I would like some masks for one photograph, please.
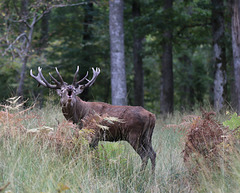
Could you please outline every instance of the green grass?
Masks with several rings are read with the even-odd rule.
[[[177,124],[181,122],[183,115],[176,112],[174,116],[170,116],[165,119],[159,118],[153,135],[153,147],[157,154],[156,171],[156,177],[154,181],[151,177],[151,166],[150,161],[145,172],[140,172],[141,165],[141,161],[139,157],[127,142],[118,142],[114,143],[106,142],[100,142],[98,151],[91,151],[87,148],[82,150],[77,154],[71,153],[66,154],[65,151],[58,151],[54,148],[49,147],[48,141],[41,142],[33,137],[19,135],[13,138],[0,136],[0,187],[10,182],[6,190],[13,192],[102,192],[190,192],[237,192],[240,178],[239,155],[233,158],[231,172],[225,172],[225,166],[223,162],[222,170],[218,173],[210,174],[206,171],[200,172],[198,179],[198,184],[194,182],[188,172],[183,162],[183,158],[182,151],[184,147],[183,139],[183,134],[171,128],[164,128],[166,124]],[[23,116],[27,117],[22,121],[25,128],[30,129],[43,125],[47,126],[56,127],[58,123],[64,120],[60,108],[51,106],[41,110],[35,108]],[[0,134],[9,128],[0,124]]]

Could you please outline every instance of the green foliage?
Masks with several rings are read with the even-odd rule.
[[[110,84],[109,69],[110,71],[109,62],[109,39],[107,31],[107,18],[106,5],[100,3],[93,6],[91,10],[87,9],[84,7],[67,7],[63,9],[56,9],[51,12],[50,27],[50,34],[52,34],[49,40],[49,45],[46,49],[46,56],[48,59],[48,64],[51,66],[58,66],[64,76],[64,80],[69,83],[72,83],[72,78],[77,66],[80,65],[80,77],[85,76],[86,72],[91,70],[92,67],[101,67],[101,73],[94,87],[90,89],[90,92],[85,92],[80,96],[86,100],[92,100],[109,101],[109,91]],[[85,23],[85,19],[90,19],[89,23]],[[101,86],[103,85],[109,85],[109,86]]]
[[[129,105],[134,104],[134,87],[133,82],[134,78],[133,61],[132,56],[133,34],[143,38],[143,52],[142,50],[144,77],[144,100],[146,108],[157,113],[159,112],[160,85],[161,71],[162,43],[167,40],[163,40],[163,33],[166,28],[173,30],[173,60],[174,82],[174,101],[176,109],[191,109],[197,105],[201,105],[211,100],[212,95],[211,90],[213,82],[212,51],[211,0],[178,1],[174,1],[173,6],[173,10],[169,10],[167,13],[163,12],[163,2],[150,0],[146,1],[140,0],[141,16],[133,19],[132,12],[132,1],[126,1],[124,10],[125,56]],[[101,72],[94,86],[84,92],[81,96],[84,100],[111,102],[110,67],[110,58],[108,13],[109,9],[107,0],[94,2],[92,7],[85,5],[57,8],[51,10],[48,22],[48,39],[45,47],[41,47],[42,29],[43,22],[40,20],[35,27],[28,65],[26,70],[25,87],[24,91],[25,97],[34,100],[40,96],[41,105],[49,94],[49,89],[37,88],[36,83],[29,75],[29,70],[33,69],[34,73],[37,74],[37,67],[41,66],[46,79],[49,80],[48,71],[55,75],[54,68],[57,66],[65,81],[71,83],[76,66],[80,65],[80,77],[83,77],[88,70],[91,75],[91,67],[97,67],[101,68]],[[8,46],[7,41],[11,42],[20,34],[20,23],[14,21],[21,18],[17,15],[17,10],[21,12],[21,0],[13,1],[1,1],[0,28],[0,50],[2,55]],[[0,102],[14,94],[18,85],[21,62],[17,57],[15,53],[14,57],[10,51],[5,56],[0,58],[0,81],[5,84],[0,84],[0,89],[4,91],[0,93]],[[29,1],[28,9],[30,17],[37,9],[37,14],[41,14],[45,6],[56,4],[69,4],[77,2],[64,0],[52,1]],[[227,61],[231,64],[231,34],[228,27],[226,27],[227,45]],[[226,4],[225,11],[226,26],[229,26],[231,16]],[[134,24],[139,27],[136,31]]]
[[[233,113],[230,118],[230,119],[223,122],[224,127],[225,126],[228,126],[230,130],[233,130],[238,128],[239,126],[240,128],[240,117],[236,114],[238,113]]]
[[[175,95],[175,106],[178,108],[191,109],[195,106],[201,104],[205,104],[210,97],[209,91],[213,82],[211,77],[211,73],[212,69],[209,65],[210,59],[202,60],[202,58],[206,56],[209,57],[208,54],[210,48],[207,44],[206,46],[202,46],[192,49],[188,49],[186,52],[176,53],[176,59],[173,61],[175,62],[174,73],[175,74],[174,81],[176,86]]]
[[[240,138],[240,116],[237,115],[237,113],[233,113],[230,117],[230,119],[223,122],[223,125],[227,127],[232,131],[234,131],[235,135],[239,140]]]

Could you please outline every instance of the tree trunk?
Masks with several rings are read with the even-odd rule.
[[[17,89],[17,95],[22,97],[23,100],[24,90],[24,82],[25,78],[26,66],[28,59],[28,54],[27,56],[24,52],[21,58],[22,63],[22,67],[20,73],[19,85]],[[28,0],[22,0],[21,3],[21,16],[23,19],[27,19],[28,13]],[[23,22],[20,26],[20,31],[23,32],[26,30],[26,27],[24,23]],[[25,44],[26,44],[27,39],[26,38],[25,36],[20,39],[20,41],[22,41],[23,46]]]
[[[230,74],[229,78],[230,86],[230,104],[232,108],[236,111],[237,109],[237,95],[235,87],[234,74],[234,65],[232,60],[230,63]]]
[[[26,66],[28,60],[28,56],[25,56],[22,60],[22,66],[20,76],[19,85],[17,91],[17,96],[21,96],[23,100],[24,92],[24,82],[25,78]]]
[[[162,49],[163,51],[162,59],[161,74],[161,85],[160,106],[160,111],[162,114],[171,113],[173,112],[173,99],[174,101],[173,95],[174,91],[173,82],[173,74],[172,53],[172,36],[171,23],[170,26],[166,26],[166,30],[164,31],[163,36],[164,40]],[[172,5],[173,4],[173,0],[165,0],[164,3],[164,10],[166,13],[166,17],[168,17],[168,21],[171,20],[171,14],[167,13],[171,13]]]
[[[135,31],[138,31],[140,27],[139,25],[134,22],[133,27],[134,27],[133,38],[133,53],[134,73],[134,104],[140,106],[144,107],[144,83],[143,70],[142,51],[142,40],[143,38],[138,35]],[[138,18],[141,14],[140,9],[140,2],[137,0],[133,0],[132,5],[132,11],[133,19],[134,19]]]
[[[26,71],[26,66],[28,61],[30,48],[31,48],[33,32],[34,30],[35,20],[36,22],[36,17],[34,17],[32,22],[34,25],[31,25],[28,35],[28,39],[26,39],[26,36],[24,40],[23,39],[22,47],[23,47],[22,51],[23,51],[20,57],[22,62],[22,66],[20,75],[19,86],[17,90],[17,95],[22,97],[23,100],[24,92],[24,83]]]
[[[225,53],[224,32],[224,9],[223,0],[212,0],[212,24],[213,38],[214,58],[214,66],[215,70],[214,77],[214,107],[217,112],[221,110],[223,108],[226,92],[226,60]]]
[[[238,114],[240,114],[240,21],[240,0],[233,0],[231,1],[232,13],[232,20],[231,24],[232,36],[232,46],[233,54],[234,72],[235,90],[236,91],[237,105],[236,109]]]
[[[111,63],[111,82],[112,100],[112,104],[115,105],[126,105],[127,103],[127,97],[126,76],[125,68],[124,47],[124,39],[123,18],[123,0],[109,0],[109,23],[110,41]]]
[[[89,66],[93,64],[94,63],[92,59],[91,52],[92,48],[89,43],[91,40],[93,35],[91,30],[90,26],[93,22],[93,3],[91,2],[89,2],[83,6],[84,10],[83,36],[82,41],[83,47],[81,55],[83,63],[85,64],[82,69],[80,73],[81,73],[80,75],[81,77],[85,75],[84,73],[88,70]],[[81,98],[86,101],[90,100],[89,90],[87,89],[81,94]]]

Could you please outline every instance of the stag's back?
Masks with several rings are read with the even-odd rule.
[[[154,114],[148,111],[141,107],[137,106],[119,106],[111,105],[106,103],[98,102],[86,102],[86,103],[93,113],[97,113],[101,115],[107,114],[108,116],[115,117],[121,120],[122,121],[114,124],[107,125],[109,126],[109,137],[108,141],[127,140],[128,140],[130,136],[136,136],[133,138],[138,138],[142,136],[143,135],[148,135],[149,138],[151,138],[153,130],[155,126],[155,123],[156,119]]]

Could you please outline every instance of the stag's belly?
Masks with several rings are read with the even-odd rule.
[[[99,137],[101,141],[108,141],[113,142],[122,140],[126,140],[126,135],[124,134],[125,132],[123,127],[119,126],[119,123],[118,125],[114,124],[112,124],[106,123],[102,125],[109,127],[107,128],[109,129],[103,129],[105,130],[101,129],[100,132],[100,133]]]
[[[101,116],[105,116],[114,117],[118,119],[118,121],[114,121],[113,124],[106,123],[109,128],[109,129],[103,132],[101,136],[105,136],[101,138],[101,140],[112,141],[127,140],[129,139],[129,135],[137,137],[137,138],[141,136],[144,131],[144,128],[148,127],[150,122],[151,122],[151,117],[155,117],[153,114],[141,107],[125,106],[115,106],[104,103],[97,103],[97,105],[94,105],[94,111],[100,115]],[[155,126],[155,122],[154,120],[154,124]]]
[[[107,130],[103,130],[101,136],[103,136],[104,137],[100,140],[111,141],[109,142],[119,141],[121,140],[128,141],[129,137],[129,135],[135,135],[138,139],[142,134],[143,133],[145,126],[146,128],[146,123],[148,123],[148,121],[146,121],[140,117],[139,117],[138,121],[130,121],[126,119],[119,119],[120,122],[114,122],[111,124],[107,123],[104,125],[108,127],[108,129]]]

